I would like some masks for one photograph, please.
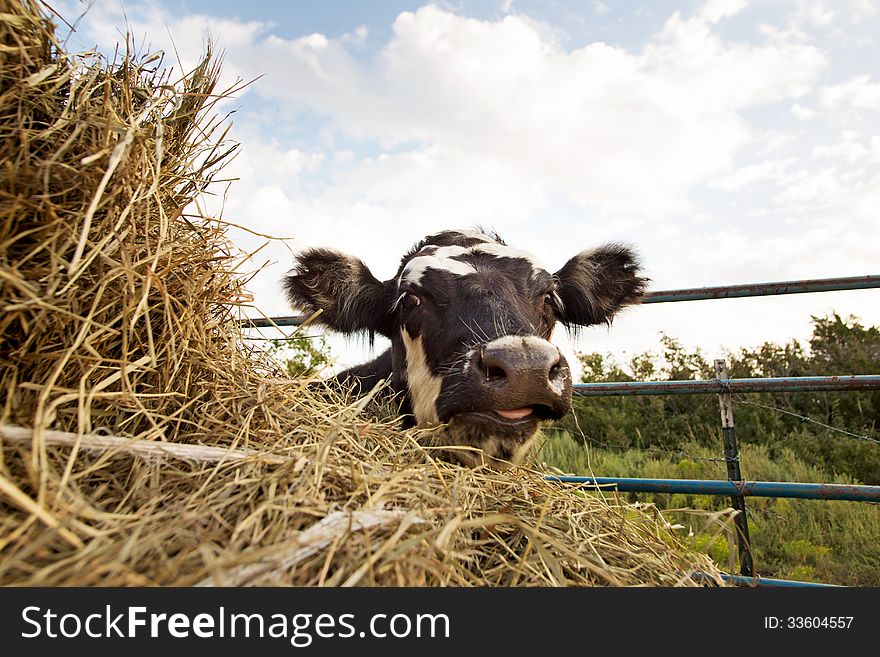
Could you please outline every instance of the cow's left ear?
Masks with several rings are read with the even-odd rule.
[[[639,302],[645,291],[649,279],[641,277],[638,257],[632,249],[626,245],[611,243],[592,250],[582,252],[570,259],[555,275],[559,285],[558,294],[564,306],[558,311],[560,321],[567,326],[586,326],[610,322],[614,315],[622,308]]]
[[[322,311],[315,321],[334,330],[348,334],[359,332],[378,333],[390,338],[391,328],[391,298],[387,286],[374,277],[368,268],[360,259],[331,249],[313,247],[297,256],[292,272],[283,279],[282,284],[290,303],[309,314]]]

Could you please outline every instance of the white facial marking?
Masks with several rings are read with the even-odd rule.
[[[462,374],[466,375],[477,352],[477,350],[473,349],[469,349],[465,355],[462,359],[462,363],[461,367],[462,371]]]
[[[530,252],[514,248],[494,242],[487,236],[480,233],[462,232],[467,237],[481,240],[481,242],[470,247],[453,246],[439,247],[427,246],[422,250],[431,250],[424,255],[417,255],[408,262],[401,275],[400,282],[405,281],[414,284],[419,284],[426,270],[431,269],[449,272],[458,275],[465,275],[475,273],[476,267],[457,258],[469,255],[487,255],[526,260],[532,267],[534,277],[540,271],[545,271],[543,264]]]
[[[414,257],[409,261],[401,274],[401,281],[406,281],[412,284],[419,284],[423,275],[428,268],[448,272],[458,275],[465,275],[475,273],[476,269],[469,264],[453,258],[467,254],[469,249],[458,246],[448,246],[434,249],[432,253]]]
[[[552,329],[549,341],[558,348],[560,352],[567,362],[574,382],[578,382],[582,380],[583,374],[583,367],[575,352],[567,331],[559,328],[557,323]]]
[[[529,351],[533,351],[556,352],[556,348],[548,341],[537,336],[528,335],[524,336],[506,335],[501,337],[493,339],[485,344],[485,349],[510,347],[517,348],[523,348]]]
[[[413,412],[419,425],[432,424],[438,424],[439,420],[436,403],[439,396],[442,384],[442,378],[433,374],[428,367],[425,353],[421,337],[413,339],[406,330],[402,329],[401,333],[406,351],[407,371],[407,384],[413,408]]]
[[[467,254],[469,251],[469,247],[464,247],[455,245],[442,247],[438,247],[433,245],[428,245],[423,247],[422,251],[429,251],[426,255],[433,256],[440,258],[450,258]]]
[[[534,271],[539,270],[545,270],[543,265],[534,254],[524,250],[517,249],[504,245],[493,242],[475,245],[470,250],[474,253],[480,253],[492,255],[498,257],[516,258],[525,260],[531,264]]]

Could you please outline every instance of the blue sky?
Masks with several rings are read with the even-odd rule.
[[[224,220],[291,240],[265,246],[252,266],[272,261],[252,282],[258,305],[267,314],[287,313],[277,285],[295,250],[308,246],[331,246],[360,256],[381,279],[392,276],[401,252],[427,232],[478,224],[496,229],[510,244],[534,251],[552,271],[577,251],[611,240],[629,241],[639,249],[655,289],[876,273],[880,223],[880,7],[865,0],[695,0],[687,2],[504,1],[454,2],[250,2],[174,0],[130,0],[97,0],[79,23],[70,44],[111,51],[126,29],[172,62],[176,48],[185,69],[196,61],[209,34],[225,52],[225,80],[259,78],[225,106],[234,110],[232,135],[243,149],[225,173],[240,179],[228,189],[222,209]],[[621,360],[656,345],[661,331],[716,357],[722,350],[809,335],[809,317],[834,310],[880,324],[880,306],[873,291],[649,306],[623,314],[611,328],[586,331],[577,348],[613,353]],[[362,358],[364,347],[333,340],[343,363]],[[235,230],[236,243],[248,251],[263,245],[261,239]],[[52,4],[69,17],[82,13],[82,3],[64,0]],[[208,211],[221,212],[220,196],[203,200]]]

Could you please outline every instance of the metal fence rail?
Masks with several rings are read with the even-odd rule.
[[[642,299],[642,303],[657,303],[745,297],[808,293],[876,288],[880,287],[880,276],[870,275],[864,276],[763,283],[708,287],[649,292]]]
[[[573,384],[573,392],[574,396],[605,396],[699,394],[782,392],[841,391],[855,391],[880,389],[880,375],[847,375],[838,376],[780,377],[731,379],[660,381],[641,381]]]
[[[302,324],[304,320],[304,316],[300,315],[293,315],[289,316],[279,316],[267,318],[248,318],[240,320],[239,323],[243,328],[270,328],[275,327],[298,326]]]
[[[588,489],[615,490],[622,492],[643,492],[693,494],[737,497],[742,496],[872,502],[880,503],[880,486],[815,483],[718,480],[632,478],[573,476],[558,476],[552,475],[545,478],[550,481],[577,484]]]
[[[766,587],[777,588],[781,587],[812,588],[838,588],[837,585],[791,580],[761,577],[753,577],[738,575],[730,575],[722,572],[721,578],[728,583],[738,586],[749,587]],[[708,581],[713,581],[713,577],[705,573],[693,573],[693,579]]]

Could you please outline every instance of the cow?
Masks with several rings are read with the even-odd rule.
[[[500,470],[522,462],[543,423],[561,418],[571,409],[572,375],[566,359],[550,338],[558,324],[575,331],[580,327],[609,323],[620,309],[639,302],[649,280],[641,276],[638,257],[630,246],[614,242],[577,254],[551,275],[531,253],[508,246],[496,233],[482,230],[447,230],[424,238],[403,256],[395,277],[383,282],[377,279],[360,259],[329,248],[310,248],[299,254],[282,284],[291,305],[310,314],[319,312],[315,321],[343,334],[368,333],[371,345],[376,333],[389,338],[392,346],[372,361],[337,374],[336,382],[353,386],[359,394],[371,389],[382,380],[388,380],[391,391],[399,395],[405,423],[436,428],[433,444],[441,446],[452,460],[473,467],[484,464]]]

